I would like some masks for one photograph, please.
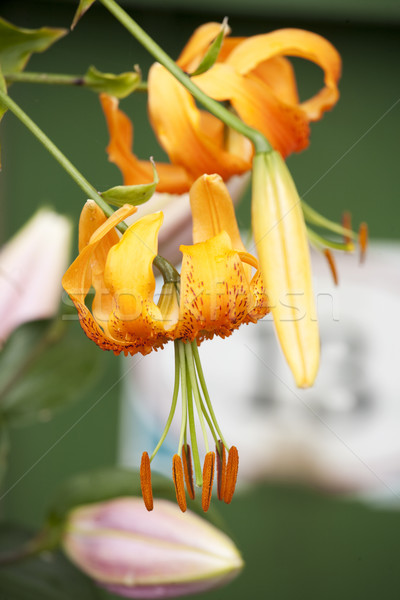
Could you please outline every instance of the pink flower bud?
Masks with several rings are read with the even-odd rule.
[[[141,498],[122,498],[76,508],[69,515],[63,540],[64,551],[77,566],[110,592],[129,598],[170,598],[204,591],[223,585],[235,577],[243,566],[243,561],[235,545],[226,535],[190,511],[183,514],[175,504],[165,500],[156,500],[154,512],[147,512]]]

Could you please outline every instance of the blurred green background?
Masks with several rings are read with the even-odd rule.
[[[400,57],[400,5],[398,1],[361,0],[331,1],[262,0],[132,1],[126,5],[141,25],[175,58],[195,27],[209,20],[221,20],[227,14],[234,35],[250,35],[282,27],[303,27],[327,36],[344,58],[340,101],[335,109],[312,127],[311,145],[305,153],[290,157],[289,164],[299,190],[309,204],[336,220],[347,207],[353,212],[354,222],[368,221],[372,237],[398,239],[400,208],[398,196],[400,101],[399,61]],[[208,594],[209,598],[269,597],[278,600],[298,598],[356,600],[377,598],[398,599],[400,580],[397,557],[400,551],[400,515],[329,497],[311,490],[273,484],[261,484],[246,495],[238,496],[223,514],[248,564],[243,575],[228,588]],[[114,356],[104,355],[101,377],[81,401],[49,422],[12,432],[12,454],[1,515],[37,527],[53,491],[66,476],[94,467],[115,463],[117,443],[120,364]],[[122,182],[118,170],[107,162],[105,152],[108,136],[97,96],[88,90],[14,84],[9,93],[99,190]],[[53,207],[77,220],[84,200],[82,193],[32,136],[10,113],[1,124],[2,153],[1,194],[1,235],[4,242],[42,203]],[[76,28],[45,54],[32,57],[28,70],[83,74],[91,63],[102,71],[121,72],[139,63],[145,75],[152,60],[118,23],[114,22],[102,7],[95,5]],[[44,25],[69,27],[77,2],[56,0],[44,2],[12,0],[0,2],[0,15],[18,25],[32,28]],[[144,118],[146,95],[135,94],[120,104],[135,122],[135,151],[141,158],[164,156]],[[303,98],[322,83],[321,72],[298,58],[295,62]],[[240,226],[247,226],[248,198],[239,209]]]

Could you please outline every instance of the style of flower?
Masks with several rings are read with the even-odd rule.
[[[192,441],[196,480],[199,486],[205,481],[202,498],[204,511],[208,509],[214,472],[215,454],[209,451],[204,422],[205,418],[217,446],[220,498],[230,503],[235,485],[238,462],[236,448],[228,446],[215,419],[202,372],[197,347],[202,340],[217,335],[225,338],[241,325],[259,320],[268,312],[268,305],[256,258],[246,252],[240,236],[231,199],[221,177],[217,175],[204,175],[193,184],[190,193],[193,222],[193,245],[180,247],[183,256],[180,278],[164,283],[158,304],[154,302],[155,280],[152,268],[157,252],[157,236],[162,223],[162,213],[145,215],[130,226],[120,238],[114,229],[121,221],[135,212],[135,207],[125,205],[107,219],[94,202],[88,200],[82,212],[79,235],[80,254],[63,277],[63,285],[76,306],[84,332],[103,349],[126,354],[147,354],[170,340],[175,340],[176,362],[176,380],[170,417],[160,443],[150,457],[144,452],[141,469],[143,490],[146,506],[152,508],[150,464],[166,435],[174,414],[179,386],[182,390],[183,414],[179,450],[174,459],[174,479],[179,506],[186,511],[186,503],[184,499],[181,454],[184,458],[187,488],[194,495],[190,463],[190,451],[186,439],[188,421]],[[194,427],[193,398],[201,420],[207,454],[202,474]],[[95,290],[91,310],[84,304],[91,287]],[[230,451],[226,466],[223,447]],[[251,277],[251,267],[257,270]]]
[[[216,63],[206,72],[191,78],[210,98],[228,103],[244,122],[264,134],[275,149],[285,157],[306,148],[309,142],[309,122],[321,119],[325,111],[333,107],[339,96],[337,85],[341,72],[341,61],[338,52],[326,39],[314,33],[297,29],[284,29],[248,38],[226,37]],[[220,120],[208,112],[198,109],[192,96],[164,67],[157,63],[150,68],[148,80],[148,104],[149,114],[155,133],[173,164],[160,166],[160,181],[157,191],[181,193],[189,189],[190,184],[202,174],[217,172],[225,181],[236,175],[250,170],[253,150],[248,140],[225,126]],[[110,134],[109,157],[122,171],[125,184],[142,182],[144,177],[151,179],[151,163],[138,160],[132,152],[132,126],[126,115],[118,109],[118,100],[102,95],[102,102]],[[207,23],[195,31],[176,62],[186,72],[194,72],[210,45],[221,29],[220,23]],[[324,72],[324,87],[313,97],[303,102],[299,101],[294,70],[287,56],[297,56],[316,63]]]
[[[77,507],[68,516],[63,537],[63,549],[74,564],[97,582],[100,586],[117,595],[130,598],[170,598],[207,591],[226,584],[238,574],[243,566],[243,561],[235,545],[227,536],[212,525],[191,512],[183,516],[174,504],[165,500],[158,500],[155,514],[147,514],[139,498],[123,497],[100,503]]]

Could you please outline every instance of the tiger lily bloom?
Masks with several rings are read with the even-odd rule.
[[[341,73],[341,61],[338,52],[326,39],[314,33],[298,29],[283,29],[247,38],[226,37],[216,63],[207,71],[191,78],[199,88],[213,99],[228,103],[244,122],[264,134],[271,144],[284,158],[293,152],[299,152],[308,146],[310,133],[309,122],[318,120],[337,102],[339,95],[337,84]],[[188,190],[192,182],[203,173],[219,173],[226,182],[234,175],[242,174],[250,170],[253,150],[249,140],[227,127],[215,116],[198,108],[191,94],[160,64],[156,63],[150,69],[148,79],[148,106],[150,119],[158,139],[170,158],[171,164],[162,165],[157,192],[180,193]],[[152,171],[150,162],[138,160],[132,152],[132,126],[126,115],[118,109],[118,101],[103,95],[102,102],[110,134],[109,157],[122,171],[125,183],[143,182],[143,175],[151,181]],[[212,42],[221,30],[219,23],[208,23],[195,30],[176,63],[186,72],[194,72]],[[303,102],[299,101],[295,73],[287,56],[301,57],[318,65],[324,71],[324,87],[311,98]]]
[[[203,425],[206,420],[216,443],[219,469],[219,489],[226,474],[226,488],[219,494],[227,503],[231,500],[238,466],[237,451],[226,444],[216,421],[205,384],[197,348],[203,339],[229,335],[243,323],[255,322],[267,313],[268,305],[256,258],[246,252],[241,240],[231,199],[220,175],[210,175],[199,178],[191,188],[190,197],[193,219],[193,245],[181,246],[182,268],[179,280],[165,282],[158,303],[154,302],[155,282],[152,267],[158,251],[157,238],[163,219],[162,213],[149,214],[134,222],[120,238],[114,229],[121,221],[135,212],[135,207],[126,204],[107,219],[101,209],[92,201],[87,202],[81,214],[79,237],[80,254],[63,277],[63,285],[78,310],[82,327],[89,338],[103,349],[126,354],[147,354],[170,340],[175,340],[176,360],[176,379],[172,409],[165,432],[150,459],[146,452],[142,461],[142,481],[146,506],[151,510],[150,464],[165,437],[174,413],[180,384],[182,389],[183,414],[187,417],[192,441],[196,480],[199,486],[205,480],[203,507],[207,511],[211,494],[215,457],[208,449],[208,440],[203,426],[206,451],[205,474],[201,472],[193,415],[193,399]],[[181,457],[183,447],[187,485],[193,495],[189,450],[186,442],[187,422],[183,417],[178,454],[174,458],[174,479],[179,505],[185,511]],[[84,302],[91,286],[95,291],[91,311]],[[223,446],[230,452],[225,466]],[[251,267],[257,270],[251,277]]]

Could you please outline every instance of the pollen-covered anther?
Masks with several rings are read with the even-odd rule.
[[[345,211],[342,216],[342,226],[350,231],[352,231],[352,223],[351,214],[349,211]],[[352,240],[350,236],[348,235],[344,235],[343,237],[345,245],[346,244],[350,244]]]
[[[173,457],[172,469],[172,473],[175,489],[177,502],[182,512],[186,512],[187,506],[184,485],[184,481],[182,461],[179,455],[175,454]]]
[[[215,464],[215,452],[208,452],[205,457],[203,468],[203,474],[202,497],[202,507],[204,512],[207,512],[209,508],[211,499],[214,476]]]
[[[336,265],[332,252],[327,248],[326,247],[323,251],[329,265],[335,285],[338,285],[338,276],[337,272]]]
[[[184,476],[186,484],[186,488],[189,496],[192,500],[195,498],[195,494],[193,476],[192,460],[191,455],[191,450],[189,444],[184,444],[182,447],[182,457]]]
[[[151,474],[150,461],[149,456],[147,452],[143,452],[141,460],[140,471],[140,479],[142,494],[145,506],[148,511],[153,511],[153,497],[151,479]]]
[[[232,500],[236,485],[238,469],[239,462],[238,451],[235,446],[231,446],[229,451],[228,456],[226,471],[226,477],[224,495],[224,502],[229,504]]]
[[[359,230],[359,234],[360,256],[360,262],[363,262],[365,258],[366,251],[368,243],[368,227],[367,223],[363,222],[360,225]]]
[[[217,474],[217,496],[219,500],[223,500],[224,498],[226,478],[226,454],[225,447],[221,440],[218,440],[216,444],[216,452]]]

